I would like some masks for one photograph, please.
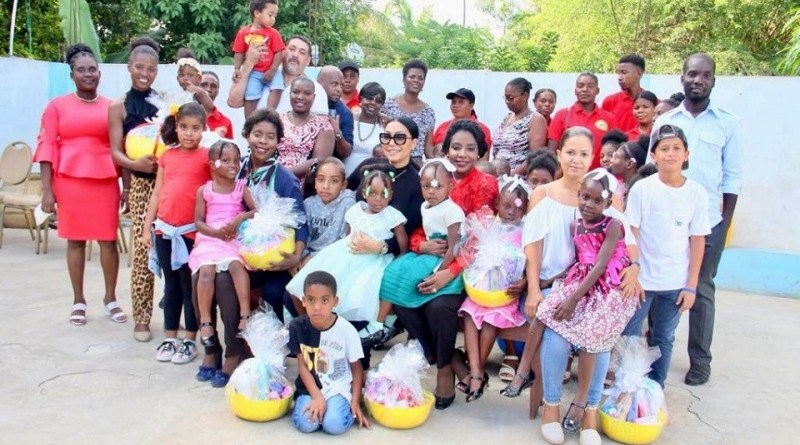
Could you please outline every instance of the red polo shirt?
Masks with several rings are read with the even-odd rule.
[[[614,115],[619,129],[626,132],[639,126],[633,114],[634,98],[625,91],[618,92],[607,97],[603,100],[601,108],[606,111]]]
[[[229,118],[228,118],[221,113],[218,108],[215,107],[213,111],[208,115],[207,120],[207,125],[211,131],[216,132],[220,128],[224,128],[225,132],[224,137],[228,139],[233,139],[233,133],[232,124]]]
[[[356,89],[353,94],[353,95],[350,100],[345,103],[345,104],[351,111],[355,108],[359,106],[360,106],[360,100],[359,91]]]
[[[433,135],[433,144],[435,145],[443,143],[447,132],[450,126],[457,119],[451,119],[440,124],[436,129]],[[476,116],[472,116],[470,119],[476,122],[480,127],[484,134],[486,143],[489,150],[492,146],[491,132],[489,128],[483,123],[477,120]]]
[[[559,142],[564,132],[569,128],[579,126],[585,127],[592,132],[594,140],[594,155],[590,170],[600,166],[600,155],[601,140],[604,134],[614,128],[619,128],[614,115],[602,109],[595,104],[594,110],[587,114],[583,109],[580,104],[576,102],[570,107],[559,110],[553,117],[548,129],[548,139]]]

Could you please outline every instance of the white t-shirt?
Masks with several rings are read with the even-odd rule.
[[[346,175],[349,176],[361,162],[371,157],[375,146],[379,144],[379,136],[383,129],[379,123],[363,123],[354,118],[353,144],[351,154],[343,160],[345,167]]]
[[[681,187],[669,187],[655,174],[636,183],[628,194],[626,214],[631,226],[639,228],[638,242],[641,268],[639,280],[645,290],[654,291],[676,290],[685,287],[688,279],[690,255],[690,236],[702,236],[710,234],[710,227],[708,213],[708,195],[702,186],[688,178]]]
[[[328,98],[326,91],[318,82],[314,81],[315,89],[315,99],[310,112],[313,114],[329,115]],[[287,112],[292,110],[290,100],[291,85],[287,84],[281,95],[280,101],[276,108],[275,112],[282,113]]]
[[[311,323],[307,315],[293,319],[290,325],[290,337],[288,346],[291,351],[304,360],[322,394],[326,400],[335,395],[342,395],[350,402],[352,398],[352,377],[351,364],[363,358],[363,351],[358,333],[351,323],[338,316],[331,327],[323,331],[316,329]],[[310,394],[298,375],[296,382],[298,394]]]
[[[456,223],[463,223],[465,220],[465,215],[462,209],[449,198],[430,208],[428,202],[423,202],[421,206],[421,213],[423,228],[427,239],[431,239],[432,235],[439,234],[447,236],[448,232],[448,227]]]

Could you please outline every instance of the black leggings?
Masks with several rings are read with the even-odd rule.
[[[240,319],[240,308],[231,276],[228,272],[220,272],[216,274],[214,295],[211,308],[211,318],[215,333],[219,340],[219,331],[216,311],[218,306],[224,328],[225,357],[240,357],[244,359],[249,354],[243,339],[237,336]],[[205,355],[217,354],[222,351],[221,341],[217,341],[214,346],[205,348]],[[194,298],[195,309],[198,320],[200,316],[195,293]],[[193,289],[195,289],[199,277],[196,273],[193,279]]]
[[[427,357],[434,359],[439,369],[445,367],[451,363],[458,331],[458,311],[464,299],[464,295],[458,294],[439,296],[417,308],[409,308],[394,306],[395,313],[411,335],[419,340]]]
[[[262,300],[269,304],[275,312],[281,322],[283,322],[283,310],[285,306],[289,312],[294,318],[298,315],[290,296],[285,290],[287,284],[291,281],[292,277],[287,271],[269,272],[271,271],[252,271],[249,273],[250,279],[250,289],[261,289],[262,293]]]
[[[185,328],[186,332],[196,332],[199,327],[192,300],[192,287],[191,272],[187,263],[176,270],[172,270],[170,266],[171,262],[171,241],[163,238],[162,235],[155,235],[155,246],[158,259],[161,266],[164,279],[164,330],[169,331],[175,331],[179,328],[181,312],[183,308]],[[183,236],[189,253],[193,249],[194,240]]]

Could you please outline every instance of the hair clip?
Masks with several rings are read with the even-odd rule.
[[[605,178],[609,184],[607,190],[604,186],[604,190],[601,192],[601,196],[605,199],[608,199],[611,195],[612,191],[616,190],[618,186],[618,182],[616,178],[607,170],[603,168],[597,168],[591,171],[584,175],[584,179],[591,179],[600,182],[602,186],[601,179]]]
[[[385,187],[384,186],[383,193],[382,192],[384,199],[389,199],[389,189]]]
[[[504,175],[498,179],[499,187],[501,191],[507,190],[512,191],[518,188],[522,189],[523,193],[530,199],[532,191],[532,189],[528,183],[517,176],[512,176]]]
[[[369,175],[370,171],[371,170],[366,169],[364,170],[363,171],[363,176],[366,177]]]
[[[393,183],[395,180],[395,178],[396,176],[394,171],[390,171],[389,170],[388,175],[392,181]]]
[[[220,159],[216,159],[214,162],[215,169],[216,168],[220,168],[222,164],[222,163]]]
[[[180,107],[177,103],[171,103],[169,107],[169,114],[174,117],[178,114]]]
[[[521,208],[523,204],[523,203],[522,199],[518,198],[517,197],[514,201],[514,203],[517,208]]]
[[[601,193],[601,197],[604,199],[608,199],[610,193],[609,192],[609,191],[604,189]]]
[[[371,186],[368,185],[365,189],[364,192],[364,197],[365,199],[368,198],[371,193]]]
[[[434,178],[430,183],[431,187],[438,189],[440,185],[438,179]]]

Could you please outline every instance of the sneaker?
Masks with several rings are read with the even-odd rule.
[[[175,340],[165,340],[158,346],[156,355],[156,359],[160,362],[167,362],[171,361],[176,352]]]
[[[190,340],[184,340],[179,346],[177,351],[171,359],[172,364],[184,364],[188,363],[192,361],[196,358],[197,354],[197,348],[194,342]]]
[[[393,338],[403,333],[404,329],[396,326],[390,327],[384,327],[382,331],[383,336],[375,342],[374,349],[381,350],[385,347],[385,343],[389,342]]]

